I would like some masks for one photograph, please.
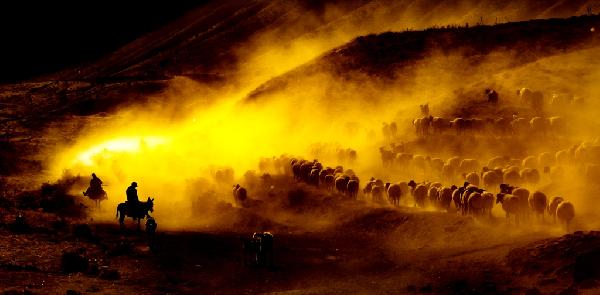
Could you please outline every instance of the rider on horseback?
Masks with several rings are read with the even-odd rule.
[[[90,181],[89,187],[87,189],[84,193],[84,196],[87,196],[94,200],[99,200],[106,199],[106,194],[102,187],[103,182],[102,181],[102,180],[97,177],[95,173],[92,173],[92,178]]]
[[[126,203],[128,208],[132,211],[136,209],[138,209],[137,208],[139,204],[139,199],[137,193],[137,184],[136,182],[132,182],[130,186],[128,187],[126,191],[127,199]]]

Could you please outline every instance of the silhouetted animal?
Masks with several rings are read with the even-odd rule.
[[[137,226],[139,231],[140,227],[140,223],[141,219],[146,218],[151,218],[148,212],[153,212],[154,199],[149,197],[146,202],[140,202],[136,207],[132,209],[128,207],[126,203],[120,203],[117,207],[116,212],[117,210],[116,216],[119,220],[121,228],[124,228],[124,220],[126,216],[131,217],[134,221],[137,220]]]

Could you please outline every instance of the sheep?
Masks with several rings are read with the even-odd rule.
[[[429,108],[428,104],[424,104],[419,106],[420,108],[421,115],[425,117],[425,116],[429,116],[430,112],[429,113]]]
[[[498,94],[495,90],[491,89],[485,89],[485,95],[486,93],[488,103],[497,104],[499,99],[499,95]]]
[[[550,179],[554,182],[559,182],[564,180],[565,172],[564,168],[560,166],[554,166],[550,168],[549,175]]]
[[[538,157],[538,163],[539,167],[549,167],[554,166],[555,162],[555,155],[552,154],[548,152],[542,152],[544,153],[540,153]]]
[[[553,116],[548,119],[549,123],[550,130],[556,135],[563,133],[566,130],[567,124],[566,120],[563,117],[559,116]]]
[[[509,118],[502,117],[494,119],[493,120],[493,130],[500,135],[506,135],[511,133],[512,128],[511,123],[511,119]]]
[[[529,206],[536,216],[541,216],[542,222],[544,218],[544,212],[547,208],[548,204],[547,196],[543,193],[539,191],[535,191],[529,198]]]
[[[308,183],[314,185],[318,187],[319,185],[319,177],[321,170],[317,169],[318,168],[313,168],[310,172],[309,176]]]
[[[493,194],[489,192],[485,192],[481,194],[482,198],[483,208],[483,213],[485,214],[487,213],[491,218],[492,216],[492,211],[495,200],[495,198]]]
[[[530,125],[528,120],[524,118],[521,118],[514,116],[513,119],[510,124],[512,130],[514,134],[523,134],[530,129]]]
[[[521,202],[518,197],[510,194],[500,193],[496,197],[496,203],[500,203],[502,207],[506,214],[506,220],[507,224],[510,224],[510,215],[515,215],[515,224],[519,224],[519,217],[522,213],[523,210]]]
[[[335,179],[335,186],[338,192],[345,195],[348,183],[348,182],[350,179],[350,177],[342,174],[342,175],[337,176]]]
[[[334,175],[330,174],[328,174],[325,176],[325,180],[324,182],[326,187],[329,192],[333,192],[333,191],[335,187],[335,179]]]
[[[455,156],[448,159],[447,158],[446,164],[450,166],[454,167],[458,169],[460,165],[461,160],[460,157]]]
[[[408,168],[410,166],[411,162],[413,159],[413,155],[408,153],[396,153],[394,161],[396,166],[397,166],[404,170]]]
[[[534,156],[528,156],[522,160],[522,167],[527,168],[531,168],[531,169],[539,167],[538,166],[538,158]]]
[[[449,211],[453,196],[453,192],[457,189],[457,187],[453,185],[452,187],[444,187],[439,190],[437,203],[440,208]]]
[[[432,122],[431,120],[431,125],[433,133],[441,134],[452,128],[452,124],[450,119],[438,117],[433,117]]]
[[[479,186],[480,182],[480,178],[478,173],[474,172],[471,172],[465,175],[465,181],[476,186]]]
[[[233,196],[237,206],[242,207],[243,207],[244,204],[247,198],[247,190],[243,187],[242,187],[238,184],[237,184],[233,186]]]
[[[549,123],[547,119],[540,117],[535,117],[530,120],[530,126],[531,130],[534,135],[546,135],[548,130],[548,127]]]
[[[452,192],[452,202],[454,203],[456,211],[462,211],[462,202],[461,198],[463,193],[464,193],[466,185],[462,187],[460,187]]]
[[[534,91],[531,96],[530,105],[531,108],[536,111],[540,111],[543,109],[544,101],[544,96],[542,92],[538,91]]]
[[[557,208],[556,211],[556,215],[561,224],[565,224],[565,228],[568,233],[569,231],[570,224],[575,215],[575,210],[573,204],[567,201],[563,201],[565,202],[560,203]]]
[[[391,139],[391,135],[389,125],[387,123],[383,122],[382,133],[384,137],[384,139],[389,140]]]
[[[478,216],[482,215],[485,211],[485,206],[483,197],[481,192],[480,191],[476,191],[469,195],[469,197],[467,203],[468,209],[468,213],[473,214],[471,215]]]
[[[575,160],[580,164],[600,164],[600,145],[591,144],[587,144],[583,143],[574,151]]]
[[[550,103],[550,106],[554,108],[559,110],[564,108],[570,105],[573,101],[573,97],[572,95],[562,94],[556,94],[556,93],[552,95]]]
[[[519,187],[517,187],[512,190],[511,194],[521,199],[522,203],[525,205],[529,204],[527,203],[530,195],[530,191],[528,189]]]
[[[431,123],[434,117],[430,116],[423,116],[425,117],[415,119],[413,122],[414,127],[415,125],[416,134],[421,136],[425,136],[429,134],[429,131]]]
[[[570,154],[568,150],[564,149],[566,150],[561,150],[555,153],[555,160],[556,164],[565,166],[569,164],[571,160]]]
[[[478,161],[474,159],[464,159],[460,161],[459,168],[460,173],[466,173],[478,171],[480,170],[480,166]]]
[[[382,165],[385,167],[390,167],[393,163],[395,156],[393,152],[383,147],[380,147],[379,149],[382,162]]]
[[[435,187],[439,189],[443,187],[443,184],[439,182],[432,182],[428,185],[431,187]]]
[[[500,185],[501,182],[502,184],[503,177],[502,173],[494,170],[490,171],[488,171],[484,173],[483,172],[482,179],[483,185],[485,189],[490,190],[494,189]]]
[[[391,184],[388,188],[387,192],[390,203],[395,206],[399,206],[400,200],[402,196],[402,192],[401,188],[399,184]]]
[[[556,223],[556,210],[560,203],[564,202],[564,200],[563,198],[559,196],[554,196],[551,201],[548,205],[547,210],[549,215],[553,217],[553,222]]]
[[[509,159],[507,164],[510,166],[521,167],[522,161],[521,159],[514,158],[510,158],[512,159]]]
[[[455,131],[457,135],[461,135],[464,131],[466,128],[466,123],[465,119],[461,118],[456,118],[450,121],[452,127]]]
[[[600,165],[594,164],[589,164],[585,166],[584,178],[588,181],[592,183],[590,184],[597,185],[596,182],[600,177]]]
[[[525,168],[520,171],[520,175],[522,182],[527,183],[532,185],[536,185],[540,180],[540,175],[538,170],[537,169],[533,169]]]
[[[383,200],[383,196],[385,188],[384,186],[375,184],[372,188],[371,193],[373,202],[380,202]]]
[[[413,158],[413,164],[414,168],[416,171],[424,173],[426,171],[427,163],[428,161],[426,156],[420,155],[415,155]]]
[[[425,207],[425,201],[427,197],[428,193],[428,189],[426,185],[422,184],[419,184],[414,188],[413,195],[415,203],[415,206],[423,208]]]
[[[450,165],[446,164],[444,164],[442,168],[442,178],[444,181],[453,182],[457,173],[456,168]]]
[[[351,177],[349,181],[348,179],[347,186],[347,192],[350,198],[356,199],[358,194],[359,185],[359,181],[358,178],[354,177]]]
[[[519,96],[520,102],[523,105],[530,105],[531,103],[533,92],[533,91],[527,88],[522,88],[517,90],[517,95]]]
[[[481,191],[478,187],[471,184],[470,184],[466,186],[464,191],[461,197],[461,203],[462,213],[463,215],[468,213],[469,209],[469,199],[471,195],[471,194]]]
[[[435,207],[437,207],[437,202],[438,198],[439,188],[436,186],[431,186],[428,191],[428,195],[427,193],[428,198],[427,199],[429,204]]]
[[[367,195],[367,196],[371,194],[372,188],[375,184],[375,178],[372,177],[366,184],[364,189],[363,190],[363,194]]]
[[[518,170],[512,169],[507,169],[503,176],[503,182],[506,183],[514,185],[520,185],[521,183],[521,179],[520,174],[518,168],[516,169]]]
[[[429,163],[431,170],[432,173],[437,177],[441,177],[442,175],[443,170],[444,162],[442,159],[438,158],[432,158]]]
[[[490,159],[487,164],[487,167],[504,167],[507,163],[507,158],[505,157],[498,156]]]

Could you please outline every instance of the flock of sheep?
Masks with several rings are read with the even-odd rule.
[[[414,181],[390,183],[380,179],[372,178],[366,183],[362,191],[364,198],[379,204],[385,204],[386,200],[393,206],[399,206],[404,199],[406,204],[411,203],[420,208],[434,208],[448,212],[454,210],[464,215],[471,215],[475,217],[490,216],[494,205],[499,203],[506,214],[507,222],[513,218],[517,224],[531,215],[541,216],[542,220],[545,211],[556,221],[558,220],[568,228],[571,221],[575,215],[574,205],[558,195],[550,200],[542,191],[531,192],[526,188],[513,186],[503,183],[505,175],[512,175],[510,167],[505,173],[496,169],[483,172],[484,186],[480,187],[478,174],[474,172],[469,173],[463,185],[459,187],[455,185],[445,186],[440,182],[425,181],[420,183]],[[289,163],[294,179],[319,187],[323,186],[330,192],[336,192],[353,199],[358,197],[360,180],[351,169],[344,170],[341,165],[335,168],[325,167],[317,160],[309,161],[292,158]],[[477,166],[472,159],[464,159],[460,161],[452,157],[447,164],[458,163],[458,169],[470,169]],[[499,158],[490,159],[490,165],[499,162]]]
[[[356,151],[352,149],[336,148],[337,158],[342,165],[328,168],[317,160],[307,160],[285,156],[261,159],[259,165],[260,172],[288,175],[294,179],[355,200],[360,198],[385,206],[412,206],[450,212],[454,211],[477,218],[491,217],[494,206],[500,206],[505,213],[507,222],[521,223],[533,216],[543,219],[545,214],[565,225],[567,232],[575,214],[574,206],[562,196],[549,196],[537,189],[542,182],[559,182],[563,180],[567,169],[576,170],[589,179],[600,178],[600,142],[583,142],[564,149],[532,155],[522,158],[513,158],[506,156],[496,156],[483,163],[478,159],[455,156],[445,159],[407,152],[404,144],[393,144],[398,137],[398,130],[396,123],[383,123],[382,133],[389,146],[379,148],[383,166],[389,178],[410,175],[427,180],[419,182],[414,181],[388,182],[373,177],[362,184],[353,169],[343,169],[347,165],[352,165],[356,160]],[[420,105],[421,117],[413,121],[418,137],[455,131],[458,136],[466,132],[506,136],[524,135],[529,136],[560,136],[567,128],[565,120],[560,116],[545,117],[537,116],[526,118],[515,115],[509,118],[459,118],[449,119],[430,116],[428,104]],[[542,93],[524,88],[516,92],[522,105],[538,111],[545,107],[558,108],[583,105],[582,99],[566,95],[553,95],[550,102],[546,103]],[[238,185],[232,191],[238,205],[246,198],[246,190]],[[497,104],[501,96],[494,90],[486,89],[487,102]],[[314,154],[323,154],[329,147],[313,146]]]
[[[421,117],[412,120],[417,136],[426,136],[432,134],[441,134],[454,131],[459,135],[467,132],[476,134],[479,133],[490,132],[497,135],[509,135],[513,134],[534,135],[563,134],[566,130],[566,120],[561,116],[557,116],[545,117],[541,116],[523,117],[516,115],[509,117],[479,118],[464,118],[460,117],[454,118],[435,117],[430,115],[429,105],[420,105]],[[527,88],[522,88],[517,91],[517,95],[521,106],[530,108],[534,113],[541,114],[545,106],[553,110],[564,110],[573,107],[579,107],[583,106],[584,102],[583,98],[567,94],[553,94],[549,100],[546,100],[543,93],[539,91],[533,91]],[[494,90],[490,89],[485,90],[488,102],[497,104],[499,99],[498,93]],[[384,125],[383,135],[390,134]]]

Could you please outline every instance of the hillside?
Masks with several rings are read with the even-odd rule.
[[[462,74],[468,78],[473,67],[494,58],[493,54],[500,53],[504,54],[489,74],[490,75],[535,61],[544,57],[597,46],[600,38],[593,28],[598,28],[600,24],[600,16],[583,16],[564,19],[552,19],[510,23],[488,26],[431,28],[424,31],[391,32],[360,37],[345,45],[329,52],[309,63],[264,83],[249,95],[248,99],[255,100],[304,83],[305,77],[326,74],[341,80],[349,80],[366,75],[365,80],[374,78],[404,84],[413,84],[416,69],[415,64],[427,58],[456,55],[460,56],[467,64],[462,70],[455,68],[449,69],[455,74]]]
[[[219,79],[226,75],[236,75],[240,72],[257,71],[266,76],[279,74],[303,63],[327,50],[342,45],[357,36],[388,31],[401,31],[407,28],[418,30],[438,25],[476,23],[490,24],[539,18],[564,17],[586,13],[587,9],[597,7],[598,1],[515,1],[501,1],[467,2],[422,0],[391,1],[387,0],[319,1],[303,0],[287,1],[269,0],[236,1],[210,1],[190,11],[186,15],[159,29],[135,40],[97,61],[91,60],[78,67],[47,77],[53,79],[91,79],[109,77],[171,77],[175,75],[188,75],[203,80]]]

